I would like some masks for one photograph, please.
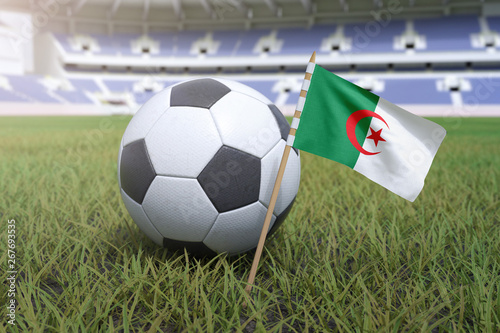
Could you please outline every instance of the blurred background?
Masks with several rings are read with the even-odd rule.
[[[193,77],[217,76],[237,80],[256,89],[268,97],[287,115],[292,114],[297,101],[305,68],[312,52],[317,51],[317,63],[337,74],[417,114],[424,116],[500,116],[500,1],[481,0],[200,0],[0,0],[0,115],[69,115],[132,114],[155,93],[172,84]]]

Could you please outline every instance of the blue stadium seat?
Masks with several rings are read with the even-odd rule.
[[[116,42],[115,42],[113,37],[108,36],[104,35],[92,35],[92,37],[96,39],[98,44],[99,44],[100,51],[95,53],[97,54],[112,55],[117,55],[120,49],[120,45]]]
[[[385,82],[385,86],[384,91],[376,93],[380,96],[394,104],[451,104],[451,100],[450,93],[445,91],[437,91],[436,79],[387,79]]]
[[[427,44],[427,49],[421,51],[448,51],[469,50],[473,49],[471,44],[470,35],[475,33],[479,33],[480,31],[479,21],[477,16],[459,15],[461,16],[452,16],[428,19],[418,19],[414,20],[414,25],[416,32],[425,36]]]
[[[149,34],[149,38],[150,37],[154,40],[159,42],[159,54],[153,56],[167,57],[165,56],[171,56],[174,54],[174,50],[176,39],[177,37],[175,33],[169,32],[154,32]]]
[[[468,15],[458,15],[435,18],[415,19],[414,24],[415,32],[426,37],[427,49],[417,51],[443,51],[472,50],[470,38],[471,34],[480,32],[478,16]],[[394,38],[401,35],[406,31],[406,20],[390,20],[387,24],[373,20],[368,22],[348,23],[344,25],[344,37],[352,39],[352,49],[348,51],[339,51],[347,53],[373,53],[404,52],[404,50],[394,50]],[[283,41],[282,49],[276,55],[288,55],[309,54],[313,49],[320,53],[329,53],[329,50],[319,50],[324,39],[335,33],[337,26],[333,25],[317,24],[308,29],[304,28],[282,28],[277,30],[277,38]],[[217,53],[207,56],[244,56],[255,55],[254,48],[260,38],[271,33],[271,29],[256,29],[247,31],[237,30],[231,30],[213,31],[213,39],[220,43]],[[153,32],[149,36],[160,43],[159,54],[152,56],[197,56],[191,53],[193,43],[206,36],[206,31],[182,31],[178,32]],[[112,36],[101,34],[90,35],[97,40],[101,49],[97,54],[114,55],[118,54],[132,56],[131,41],[140,37],[138,34],[116,34]],[[66,52],[82,54],[82,50],[72,50],[69,40],[69,35],[55,33],[54,36]],[[491,29],[500,33],[500,17],[488,17],[487,20]]]
[[[55,33],[53,34],[55,38],[59,43],[61,45],[65,52],[72,53],[83,53],[83,50],[73,50],[69,42],[70,35],[57,33]]]
[[[0,88],[0,101],[5,102],[24,102],[26,103],[32,102],[34,101],[30,99],[30,97],[24,94],[20,94],[14,91],[11,91]]]
[[[136,34],[116,34],[112,36],[103,35],[97,34],[93,34],[92,37],[97,40],[101,51],[97,54],[114,55],[120,54],[127,56],[133,55],[131,45],[131,41],[140,37],[140,35]]]
[[[278,95],[278,93],[272,91],[273,86],[275,85],[276,81],[272,80],[270,81],[244,80],[240,80],[240,82],[256,90],[265,96],[272,102],[274,103]]]
[[[267,29],[260,29],[254,30],[246,31],[242,34],[240,40],[239,47],[237,47],[236,55],[256,55],[253,51],[255,46],[261,37],[266,36],[270,34],[271,30]]]
[[[58,100],[48,95],[47,90],[44,86],[36,81],[41,78],[38,76],[31,75],[29,76],[7,76],[10,83],[14,91],[19,92],[29,97],[33,101],[45,103],[60,103]]]
[[[238,44],[244,32],[239,30],[233,31],[213,31],[213,37],[214,41],[220,42],[220,44],[216,54],[210,56],[231,56],[235,55]]]
[[[100,91],[100,89],[97,85],[94,80],[90,79],[76,79],[74,78],[69,80],[71,83],[75,88],[75,89],[84,91],[95,92]]]
[[[500,16],[497,16],[493,17],[488,17],[486,18],[488,23],[489,29],[496,32],[500,33]]]
[[[283,39],[283,45],[280,54],[281,55],[309,54],[316,50],[320,50],[323,39],[328,37],[335,32],[336,26],[332,25],[318,25],[310,29],[300,28],[285,28],[278,30],[277,37],[279,39]]]
[[[174,55],[179,56],[196,56],[196,54],[190,54],[191,48],[193,43],[197,40],[203,38],[207,33],[203,31],[182,31],[177,33],[176,44],[176,48],[174,51]]]
[[[91,104],[92,102],[85,94],[84,92],[79,90],[73,91],[64,91],[60,90],[56,92],[59,96],[63,98],[67,101],[71,103],[78,104]]]
[[[128,80],[117,80],[107,79],[102,81],[104,82],[104,83],[108,88],[111,92],[132,92],[133,88],[134,81]]]
[[[500,17],[498,16],[494,17],[488,17],[487,20],[489,28],[492,31],[494,31],[500,34]],[[500,49],[500,45],[496,45],[496,49]]]
[[[464,105],[469,105],[474,106],[477,104],[481,105],[500,104],[500,95],[497,90],[500,85],[500,78],[487,78],[481,79],[475,78],[473,79],[468,79],[470,82],[472,87],[471,91],[462,91],[462,97]]]
[[[300,92],[290,92],[287,99],[286,103],[289,104],[296,105],[300,96]]]
[[[348,53],[366,53],[399,52],[403,52],[403,50],[399,51],[394,50],[394,37],[401,35],[405,31],[406,25],[406,21],[400,20],[392,20],[385,26],[384,26],[376,21],[371,21],[367,23],[345,24],[344,27],[344,35],[348,38],[352,38],[352,49]]]
[[[154,94],[155,96],[155,92],[147,91],[145,91],[141,93],[134,93],[134,98],[137,104],[143,104],[149,100]]]

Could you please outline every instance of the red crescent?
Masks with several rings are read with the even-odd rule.
[[[381,152],[370,152],[364,149],[359,143],[356,138],[355,129],[359,121],[364,118],[369,117],[374,117],[384,122],[389,129],[389,127],[385,120],[378,114],[374,112],[367,110],[359,110],[351,114],[348,118],[346,124],[346,129],[347,135],[350,141],[355,148],[360,152],[365,155],[375,155]]]

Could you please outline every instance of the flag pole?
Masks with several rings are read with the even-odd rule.
[[[312,75],[311,66],[308,66],[300,94],[299,101],[295,110],[294,117],[282,158],[268,208],[257,247],[245,290],[248,294],[251,292],[253,285],[266,238],[279,192],[282,180],[297,127],[307,92]],[[314,64],[315,62],[316,52],[313,53],[308,64]],[[243,303],[243,307],[246,307],[246,303]]]

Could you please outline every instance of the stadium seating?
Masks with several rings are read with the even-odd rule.
[[[35,102],[28,96],[15,91],[9,90],[4,89],[0,88],[0,101],[5,102],[24,102],[26,103]]]
[[[311,29],[297,28],[289,28],[279,29],[277,35],[278,38],[284,40],[280,54],[285,55],[292,55],[304,53],[307,50],[319,50],[323,40],[335,32],[336,26],[334,25],[315,25]]]
[[[394,38],[404,32],[405,28],[405,21],[399,20],[392,20],[384,27],[378,23],[368,24],[370,23],[350,24],[344,24],[344,33],[345,37],[352,39],[352,49],[343,53],[369,53],[392,52],[402,52],[394,50]]]
[[[131,41],[140,37],[139,35],[127,34],[117,34],[111,37],[103,35],[97,35],[93,34],[92,37],[96,39],[99,44],[101,49],[100,54],[112,55],[117,54],[127,56],[133,55],[131,45]]]
[[[387,100],[395,104],[451,104],[450,92],[437,91],[436,79],[391,79],[389,80],[385,80],[385,86],[383,91],[376,93]]]
[[[65,52],[70,53],[74,53],[79,54],[84,52],[84,50],[82,49],[73,49],[70,43],[70,35],[63,34],[59,33],[54,33],[53,35],[57,42],[62,47]]]
[[[105,82],[104,83],[110,91],[115,92],[132,92],[133,90],[133,85],[134,81],[126,80],[115,80],[107,79],[103,81]]]
[[[54,90],[51,96],[45,87],[39,83],[40,76],[28,75],[30,76],[7,76],[13,90],[0,89],[0,101],[32,103],[61,103],[65,101],[70,103],[85,104],[93,103],[87,94],[104,93],[93,79],[75,78],[68,80],[76,90]],[[383,83],[383,89],[373,92],[396,104],[413,104],[448,105],[452,103],[449,91],[438,91],[437,82],[445,77],[437,78],[397,78],[393,77],[379,78]],[[500,78],[485,77],[466,78],[470,82],[471,90],[460,91],[463,101],[476,104],[500,104],[500,94],[494,92],[500,87]],[[280,91],[276,88],[280,78],[255,79],[250,77],[246,79],[239,79],[240,82],[249,86],[260,92],[274,103],[282,93],[288,95],[284,100],[285,104],[295,104],[299,95],[298,90]],[[136,103],[140,105],[156,93],[152,91],[134,91],[134,85],[141,79],[126,78],[122,79],[102,79],[110,93],[129,93],[133,95]],[[158,81],[165,87],[180,81],[178,80],[162,80]],[[54,94],[60,99],[53,98]]]
[[[61,97],[66,101],[70,103],[79,104],[91,104],[92,102],[85,94],[84,92],[80,90],[72,91],[64,91],[62,90],[57,92],[57,95]]]
[[[492,31],[498,34],[497,36],[500,36],[500,17],[489,17],[488,16],[487,21],[490,31]],[[500,47],[500,43],[497,43],[496,48],[499,49]]]
[[[7,76],[10,84],[15,92],[22,96],[24,95],[30,102],[53,103],[59,103],[60,101],[50,96],[47,89],[38,81],[42,78],[38,76],[14,76],[10,75],[12,76]]]
[[[128,59],[143,61],[143,52],[158,61],[153,81],[164,88],[188,77],[221,75],[235,79],[259,91],[272,101],[282,105],[294,105],[298,99],[300,87],[293,82],[303,75],[304,68],[295,63],[285,64],[276,63],[276,59],[308,54],[314,49],[325,59],[347,59],[352,62],[325,63],[324,67],[347,77],[355,77],[358,83],[362,77],[376,77],[380,84],[373,92],[396,104],[409,104],[447,106],[461,104],[500,105],[499,78],[489,79],[489,72],[500,70],[500,60],[490,59],[482,61],[469,60],[448,62],[441,59],[435,62],[410,62],[406,61],[382,63],[376,62],[356,63],[357,56],[366,59],[389,56],[393,59],[404,59],[410,56],[424,54],[445,56],[449,54],[494,54],[492,47],[481,46],[481,34],[500,34],[500,17],[481,17],[469,15],[460,15],[435,18],[417,18],[411,21],[403,20],[389,20],[387,25],[375,21],[359,23],[319,24],[308,27],[293,27],[274,29],[150,32],[147,37],[139,34],[116,34],[111,36],[99,34],[77,35],[53,34],[57,44],[67,54],[76,56],[63,64],[70,86],[63,88],[49,88],[41,82],[42,77],[34,75],[19,76],[13,75],[7,76],[9,86],[0,86],[0,102],[31,103],[59,103],[94,104],[103,103],[102,95],[118,96],[122,94],[130,97],[133,103],[140,105],[149,99],[159,87],[152,89],[139,83],[150,74],[151,68],[127,63]],[[453,92],[444,90],[440,82],[450,75],[468,80],[468,88]],[[409,52],[401,42],[408,36],[422,37],[425,43]],[[212,66],[189,66],[191,61],[214,61],[218,56],[225,63]],[[126,60],[116,63],[92,61],[78,63],[78,59],[100,59],[115,57]],[[168,60],[187,58],[186,65],[169,65]],[[264,60],[255,66],[242,61],[251,58]],[[142,45],[154,45],[154,53]],[[91,48],[83,51],[82,46],[90,42]],[[234,64],[230,61],[225,65],[228,56],[235,59]],[[343,43],[342,49],[336,44],[339,40]],[[431,76],[421,75],[424,71]],[[500,48],[497,42],[493,47]]]
[[[425,51],[449,51],[472,50],[470,35],[479,33],[480,31],[479,21],[477,16],[450,16],[437,19],[418,19],[414,20],[415,31],[425,36],[427,45]]]
[[[100,92],[100,89],[97,85],[94,80],[90,79],[74,79],[69,80],[74,89],[75,90],[70,91],[64,90],[58,90],[54,93],[61,97],[65,100],[70,103],[83,104],[92,104],[93,102],[85,93],[91,93]]]
[[[487,17],[487,21],[488,23],[489,29],[497,32],[500,33],[500,17]]]
[[[154,33],[150,33],[150,37],[155,40],[159,41],[160,45],[159,54],[155,55],[158,57],[168,57],[173,55],[174,53],[174,49],[176,37],[175,33],[168,32],[164,32],[160,33],[156,32]]]
[[[99,87],[97,85],[94,80],[90,79],[80,79],[72,78],[74,79],[70,79],[70,82],[76,90],[92,92],[100,91]]]
[[[480,79],[474,78],[469,79],[472,89],[469,91],[464,91],[461,93],[464,104],[473,106],[478,105],[500,105],[500,93],[497,92],[500,88],[500,78],[485,78]]]
[[[0,101],[7,102],[42,103],[67,103],[88,104],[93,103],[85,93],[90,93],[99,92],[100,90],[94,81],[90,79],[70,79],[69,81],[75,90],[65,90],[59,89],[50,91],[39,82],[43,78],[35,75],[19,76],[8,75],[7,78],[12,90],[8,90],[0,88]]]
[[[213,56],[234,56],[237,51],[237,47],[240,45],[239,42],[244,32],[239,30],[232,30],[228,31],[213,31],[213,39],[220,42],[216,55],[210,55]]]
[[[257,43],[259,39],[270,34],[272,30],[264,29],[259,29],[257,30],[253,30],[247,31],[241,34],[238,45],[235,55],[239,56],[246,55],[255,55],[254,48]]]
[[[211,32],[211,37],[214,43],[218,44],[214,52],[208,52],[203,46],[197,50],[192,46],[207,36],[207,31],[152,32],[148,36],[153,40],[159,42],[159,53],[151,56],[160,57],[190,57],[205,53],[212,57],[241,56],[253,56],[259,53],[268,53],[275,56],[281,56],[303,54],[309,54],[311,50],[316,50],[320,53],[328,54],[330,50],[320,49],[324,40],[334,35],[338,26],[330,24],[317,24],[308,29],[299,27],[294,28],[238,30],[216,30]],[[413,31],[426,39],[426,48],[416,50],[421,52],[474,50],[471,41],[471,35],[480,33],[481,29],[478,17],[470,15],[458,15],[435,18],[425,18],[413,20]],[[391,20],[386,23],[374,21],[359,23],[349,23],[343,24],[341,37],[345,41],[349,41],[351,47],[345,50],[338,50],[343,53],[400,53],[406,50],[395,47],[395,39],[403,35],[407,28],[407,20]],[[96,55],[107,55],[140,56],[141,52],[132,52],[132,42],[141,36],[134,34],[116,34],[112,36],[93,34],[89,36],[98,42],[99,50],[90,52]],[[71,46],[70,40],[73,36],[61,34],[53,34],[65,52],[78,54],[84,52]],[[262,38],[269,37],[272,33],[276,33],[275,37],[282,45],[272,52],[265,47],[259,50],[257,47]],[[500,32],[500,17],[488,17],[487,21],[491,31]]]
[[[199,39],[203,38],[207,32],[201,31],[182,31],[178,32],[176,40],[176,48],[174,51],[174,56],[191,56],[198,55],[195,53],[191,53],[191,48],[193,43]]]
[[[241,83],[245,84],[254,89],[260,92],[273,102],[275,101],[278,95],[278,92],[273,91],[273,87],[276,81],[272,80],[258,80],[260,81],[254,80],[241,80],[240,79]]]

